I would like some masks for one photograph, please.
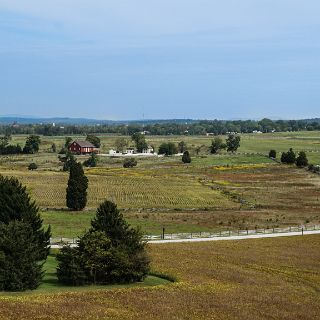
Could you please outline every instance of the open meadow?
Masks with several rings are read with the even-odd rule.
[[[58,159],[58,154],[51,151],[51,145],[55,142],[58,151],[63,145],[66,137],[41,137],[42,142],[39,153],[31,155],[0,156],[0,174],[17,177],[26,185],[30,193],[40,207],[45,224],[51,224],[54,237],[76,237],[87,228],[96,208],[103,200],[108,199],[117,203],[131,224],[141,226],[144,232],[151,234],[160,234],[163,227],[168,232],[182,232],[213,231],[219,229],[227,229],[275,227],[306,224],[316,224],[320,222],[319,205],[320,177],[304,169],[279,164],[267,157],[269,149],[276,149],[280,158],[280,151],[285,151],[292,147],[297,152],[305,149],[310,162],[315,164],[320,163],[320,132],[289,132],[287,133],[253,134],[241,134],[241,145],[236,154],[223,152],[217,155],[211,155],[207,152],[213,137],[197,136],[146,136],[147,141],[157,148],[163,141],[185,141],[192,155],[192,163],[187,165],[181,162],[181,157],[149,157],[139,158],[137,167],[129,169],[122,168],[123,159],[99,156],[98,167],[85,169],[89,182],[87,209],[82,212],[71,212],[67,210],[65,202],[68,173],[62,172],[62,166]],[[106,152],[113,147],[117,136],[100,136],[102,143],[102,152]],[[26,136],[13,136],[12,143],[19,143],[23,146]],[[38,171],[27,171],[27,165],[32,162],[38,163]],[[84,161],[87,156],[77,156],[78,161]],[[196,157],[195,150],[200,147],[199,155]],[[78,136],[73,138],[84,139]]]
[[[176,277],[175,283],[152,286],[142,285],[135,288],[118,288],[93,290],[89,288],[64,290],[58,293],[42,291],[29,294],[0,296],[0,319],[12,320],[17,319],[25,320],[40,319],[64,319],[234,319],[317,319],[320,311],[320,264],[319,235],[269,239],[263,239],[180,244],[150,245],[148,249],[152,258],[152,270]]]

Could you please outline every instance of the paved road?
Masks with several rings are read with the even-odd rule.
[[[219,241],[242,240],[248,239],[271,238],[281,237],[296,236],[302,236],[302,232],[301,231],[299,232],[276,233],[264,234],[257,234],[233,236],[217,237],[203,238],[181,239],[176,239],[158,240],[154,240],[147,242],[150,244],[160,244],[175,243],[194,242],[215,241]],[[305,231],[304,230],[303,235],[307,235],[320,234],[320,230],[314,230],[312,231]],[[51,248],[61,248],[61,245],[51,245]],[[72,247],[76,246],[76,244],[73,244]]]
[[[287,233],[281,233],[259,234],[245,235],[235,236],[215,237],[207,238],[203,238],[181,239],[177,239],[159,240],[149,241],[150,244],[160,244],[171,243],[192,242],[213,241],[220,241],[241,240],[248,239],[269,238],[279,237],[296,236],[302,236],[302,232],[289,232]],[[304,231],[303,234],[305,235],[320,234],[320,230],[316,230],[312,231]]]

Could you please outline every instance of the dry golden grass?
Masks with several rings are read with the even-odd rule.
[[[291,319],[318,319],[320,311],[320,235],[299,237],[199,243],[153,245],[149,248],[153,261],[152,265],[155,270],[173,275],[178,278],[178,282],[170,285],[147,288],[140,288],[105,290],[87,292],[0,297],[0,319],[132,319]]]
[[[234,208],[235,204],[217,191],[203,186],[194,175],[183,176],[185,175],[178,176],[173,170],[160,173],[155,170],[154,172],[142,169],[106,168],[87,170],[86,174],[89,180],[88,199],[88,208],[95,208],[106,199],[110,199],[117,203],[120,208],[203,208],[207,207],[214,208]],[[31,172],[26,170],[11,170],[2,169],[0,174],[17,177],[26,185],[32,196],[36,201],[39,206],[49,208],[61,208],[65,207],[65,198],[68,174],[62,172],[40,171]]]

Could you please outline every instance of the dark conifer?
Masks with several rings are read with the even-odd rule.
[[[185,151],[183,154],[182,158],[182,162],[185,163],[191,163],[191,159],[190,155],[188,151]]]
[[[67,189],[66,196],[67,207],[72,210],[79,211],[85,208],[87,201],[87,196],[88,180],[84,173],[81,163],[74,162],[70,167],[70,171]]]
[[[3,290],[20,290],[33,289],[37,287],[41,279],[42,275],[41,269],[42,265],[41,262],[47,258],[49,251],[50,233],[50,226],[47,230],[43,229],[42,220],[40,217],[38,208],[35,203],[30,198],[25,189],[17,179],[0,176],[0,276],[0,287]]]

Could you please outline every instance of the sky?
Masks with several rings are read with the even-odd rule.
[[[200,119],[259,119],[265,117],[273,119],[292,119],[320,117],[320,0],[150,0],[20,0],[0,0],[0,115],[30,115],[40,117],[81,117],[118,120],[187,118]]]

